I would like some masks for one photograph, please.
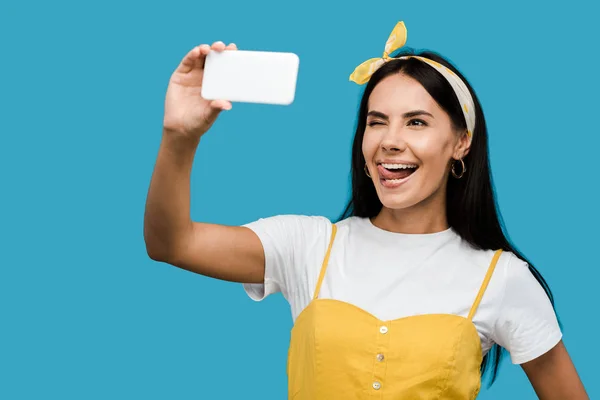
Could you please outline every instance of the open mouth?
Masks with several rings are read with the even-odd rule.
[[[401,164],[383,163],[379,163],[378,168],[379,174],[381,179],[391,184],[404,182],[403,181],[407,178],[413,174],[419,167],[415,164]]]

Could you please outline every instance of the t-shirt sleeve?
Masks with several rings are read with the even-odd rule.
[[[281,292],[285,298],[289,300],[291,291],[296,290],[298,286],[307,283],[301,281],[304,274],[299,270],[306,267],[306,257],[309,252],[314,251],[315,242],[331,232],[331,223],[327,218],[318,216],[286,215],[279,215],[266,218],[262,218],[256,221],[243,225],[253,230],[261,240],[265,256],[265,275],[263,283],[243,284],[244,289],[251,299],[259,302],[272,294]]]
[[[493,339],[496,343],[508,350],[513,364],[522,364],[538,357],[550,350],[562,339],[562,335],[555,312],[547,295],[540,284],[535,278],[529,269],[528,264],[511,254],[511,258],[507,264],[505,272],[505,291],[494,328]]]

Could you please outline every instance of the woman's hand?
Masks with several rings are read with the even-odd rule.
[[[201,92],[206,55],[212,50],[218,51],[229,50],[238,50],[234,43],[227,45],[219,41],[210,46],[205,44],[193,48],[182,60],[170,79],[166,95],[163,126],[165,132],[183,135],[192,139],[199,139],[212,125],[222,110],[231,110],[231,102],[224,100],[207,100],[201,97]]]

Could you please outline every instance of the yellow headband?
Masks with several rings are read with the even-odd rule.
[[[350,76],[350,80],[360,85],[368,82],[372,74],[387,62],[393,59],[390,54],[404,46],[407,39],[407,30],[404,22],[400,21],[395,26],[386,43],[382,58],[372,58],[364,62],[357,67]],[[437,62],[424,57],[416,56],[404,56],[397,59],[416,58],[435,68],[438,72],[442,74],[451,85],[461,104],[464,117],[466,122],[468,134],[471,138],[474,131],[475,121],[474,103],[471,95],[465,83],[451,70],[445,66]]]

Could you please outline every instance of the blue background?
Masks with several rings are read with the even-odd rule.
[[[598,118],[597,11],[591,1],[547,2],[415,2],[389,1],[339,3],[312,0],[287,4],[281,1],[43,2],[3,2],[0,8],[1,171],[0,390],[1,399],[176,399],[243,398],[284,399],[286,394],[285,366],[291,321],[288,305],[280,294],[258,304],[248,299],[239,284],[217,281],[148,259],[142,234],[145,199],[161,136],[164,93],[171,73],[188,50],[199,43],[235,42],[240,49],[296,52],[301,57],[296,100],[290,107],[242,104],[223,114],[200,145],[192,174],[192,218],[235,225],[281,213],[316,214],[336,218],[348,196],[350,147],[361,88],[347,80],[354,67],[370,57],[380,56],[390,31],[399,19],[407,22],[409,46],[437,50],[455,62],[475,87],[486,113],[491,143],[491,160],[501,208],[510,236],[551,283],[565,330],[565,341],[591,397],[600,396],[596,367],[598,320],[598,197],[597,152],[600,145]],[[498,382],[479,399],[536,398],[522,370],[505,359]]]

